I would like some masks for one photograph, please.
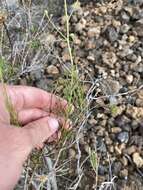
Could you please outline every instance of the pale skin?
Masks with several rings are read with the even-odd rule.
[[[0,85],[0,189],[5,190],[12,190],[16,184],[20,176],[22,170],[23,164],[26,160],[32,149],[38,147],[42,147],[45,141],[49,140],[52,141],[57,137],[57,133],[59,128],[59,124],[65,126],[63,127],[68,128],[68,123],[64,124],[65,123],[64,119],[54,114],[49,114],[48,110],[52,111],[58,107],[62,110],[66,110],[67,106],[67,102],[64,100],[58,97],[39,89],[31,87],[21,86],[6,86],[7,95],[10,99],[13,106],[17,113],[18,121],[23,127],[18,127],[10,124],[10,115],[6,107],[5,102],[5,98],[4,94],[3,85]],[[52,96],[52,101],[50,100]]]

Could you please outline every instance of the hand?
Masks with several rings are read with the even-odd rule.
[[[23,163],[27,158],[32,149],[38,146],[43,146],[43,144],[48,138],[53,136],[58,131],[59,123],[62,124],[64,123],[64,120],[54,114],[49,114],[48,110],[51,112],[59,107],[62,110],[66,110],[67,106],[67,102],[64,100],[58,97],[36,88],[23,86],[6,86],[3,89],[3,85],[0,85],[0,189],[5,190],[13,189],[18,180],[21,173]],[[18,121],[23,127],[17,127],[10,124],[10,114],[7,108],[6,102],[8,98],[9,99],[13,107],[16,112]],[[68,127],[67,123],[64,127]]]

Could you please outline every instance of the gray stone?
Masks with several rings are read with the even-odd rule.
[[[124,47],[126,48],[122,48],[124,49],[118,53],[119,56],[123,58],[131,54],[133,54],[133,50],[131,49],[129,48],[131,47]]]
[[[128,22],[130,20],[130,16],[124,11],[122,11],[121,14],[121,19],[126,22]]]
[[[118,35],[117,31],[113,26],[109,26],[108,28],[107,26],[107,30],[106,28],[105,34],[107,38],[110,42],[114,42],[118,39]]]
[[[135,30],[136,32],[139,37],[143,37],[143,17],[142,19],[138,20],[135,25]]]
[[[117,136],[118,141],[121,143],[127,143],[129,139],[129,133],[124,131],[124,132],[119,133]]]
[[[118,175],[120,172],[122,168],[122,163],[117,161],[112,164],[112,169],[114,173],[114,175]]]
[[[128,32],[130,28],[130,26],[126,24],[125,24],[121,26],[120,32],[124,34]]]
[[[34,71],[33,70],[30,74],[31,81],[32,79],[33,81],[41,79],[42,75],[43,75],[41,70],[39,69]]]

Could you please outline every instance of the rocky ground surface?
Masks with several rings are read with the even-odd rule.
[[[133,190],[143,190],[143,0],[117,0],[111,1],[107,1],[90,2],[81,5],[73,14],[70,21],[71,42],[74,56],[74,63],[78,66],[79,77],[84,84],[84,90],[90,101],[90,107],[91,113],[81,132],[78,147],[76,143],[70,146],[65,152],[65,161],[68,157],[71,160],[67,167],[68,171],[66,175],[57,177],[58,185],[58,189],[65,190],[69,189],[72,183],[71,189],[76,189],[74,181],[79,174],[77,170],[77,162],[79,154],[78,149],[80,147],[81,153],[81,160],[84,161],[82,167],[83,175],[78,185],[77,189],[81,190],[102,189]],[[48,91],[52,91],[55,82],[64,75],[65,71],[70,70],[71,64],[66,44],[61,38],[58,32],[54,30],[52,24],[48,22],[46,17],[43,21],[37,12],[37,7],[33,5],[32,9],[36,11],[32,12],[31,20],[33,28],[30,28],[31,32],[27,31],[29,14],[21,9],[17,8],[17,14],[13,13],[14,19],[10,18],[7,25],[13,46],[13,54],[15,57],[14,63],[21,66],[16,66],[15,76],[8,82],[17,84],[32,85],[44,89]],[[88,158],[89,154],[89,150],[96,150],[96,156],[99,163],[96,171],[94,171]],[[52,20],[60,31],[65,34],[65,15]],[[4,52],[3,56],[10,60],[10,53],[7,47],[8,40],[3,47]],[[59,83],[57,93],[63,90],[62,84]],[[72,5],[69,9],[69,15],[73,8]],[[38,25],[39,29],[35,29]]]

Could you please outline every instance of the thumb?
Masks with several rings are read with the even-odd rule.
[[[27,135],[28,134],[30,138],[30,142],[32,146],[32,148],[34,148],[40,146],[50,137],[57,131],[59,127],[59,123],[58,122],[55,118],[50,117],[47,117],[40,119],[30,123],[25,126],[24,127],[23,129],[27,131]]]

